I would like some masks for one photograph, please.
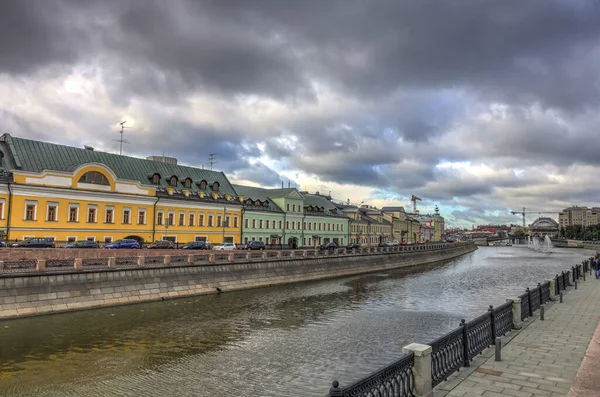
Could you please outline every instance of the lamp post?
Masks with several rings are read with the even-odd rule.
[[[225,228],[227,223],[226,220],[226,206],[224,206],[222,223],[222,242],[224,245],[225,241],[224,242],[225,235]]]

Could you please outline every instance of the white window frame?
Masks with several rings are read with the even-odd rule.
[[[80,206],[79,204],[71,203],[70,202],[69,207],[67,221],[69,222],[73,222],[71,221],[70,221],[70,217],[71,209],[74,208],[76,209],[76,218],[74,222],[79,222]]]
[[[56,241],[56,237],[54,236],[45,236],[42,238],[48,239],[52,239],[51,241],[57,242]]]
[[[197,222],[199,227],[204,227],[205,225],[204,226],[206,215],[204,212],[198,212],[197,215]],[[203,221],[200,221],[201,220]]]
[[[94,204],[88,204],[87,207],[86,219],[86,223],[97,223],[98,211],[98,205]],[[94,209],[94,217],[93,222],[89,222],[89,217],[90,209]]]
[[[37,200],[27,200],[25,201],[24,212],[24,220],[31,221],[37,221],[37,212],[38,204]],[[31,220],[27,220],[27,207],[30,206],[34,206],[33,217],[33,219]]]
[[[159,226],[164,226],[167,218],[165,218],[165,214],[164,210],[158,210],[157,209],[156,214],[155,224]],[[157,223],[159,214],[162,214],[162,223]]]
[[[104,214],[104,223],[107,224],[115,224],[115,212],[116,214],[115,207],[113,206],[106,206]],[[109,210],[112,210],[112,222],[106,222],[107,216]]]
[[[194,235],[194,241],[196,242],[203,241],[208,242],[209,240],[208,241],[208,236],[200,235],[201,236],[196,235],[195,237]],[[203,238],[205,240],[199,240]]]
[[[6,203],[4,198],[0,199],[1,208],[0,215],[0,219],[4,220],[5,218],[5,211]]]
[[[50,206],[51,207],[55,207],[55,219],[52,221],[54,222],[58,221],[59,217],[59,211],[58,213],[59,207],[59,203],[57,202],[47,202],[46,211],[46,221],[50,221],[48,218],[48,214]],[[3,215],[2,213],[2,217],[3,219]]]
[[[147,213],[146,208],[140,208],[142,209],[138,209],[137,220],[137,222],[136,223],[140,225],[146,225],[147,223]],[[145,214],[144,215],[144,221],[143,223],[139,223],[139,218],[141,213]]]
[[[174,226],[175,226],[175,211],[170,210],[167,212],[167,216],[166,221],[167,222],[169,227]],[[172,222],[170,222],[170,218],[172,218]]]
[[[103,239],[104,244],[111,244],[113,241],[113,237],[111,236],[104,236]],[[107,241],[107,239],[110,239],[110,241]]]
[[[67,243],[75,242],[77,241],[77,237],[75,236],[67,236]],[[71,239],[73,240],[70,240]]]
[[[197,221],[195,212],[191,211],[187,213],[188,226],[191,227],[195,226],[196,221]],[[190,218],[193,218],[191,219],[192,221],[190,225]]]
[[[216,217],[215,219],[214,213],[208,213],[207,216],[207,227],[215,227]],[[208,223],[208,219],[212,219],[212,224],[210,224]]]
[[[177,226],[186,226],[186,215],[185,211],[179,211],[178,213]],[[183,215],[183,222],[180,222],[182,218]]]
[[[34,236],[28,236],[24,235],[22,238],[22,240],[30,239],[37,238]]]
[[[132,213],[132,209],[129,207],[124,207],[122,213],[122,224],[132,224],[132,218],[131,220]],[[125,223],[124,221],[125,219],[125,214],[127,210],[129,213],[129,222]]]
[[[96,237],[94,236],[86,236],[86,241],[90,241],[94,242],[96,241]]]
[[[162,235],[162,239],[164,242],[165,238],[169,239],[166,241],[171,241],[175,243],[177,243],[177,236],[175,235]]]

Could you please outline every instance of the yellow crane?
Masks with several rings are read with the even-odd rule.
[[[414,214],[418,214],[417,205],[417,201],[421,201],[423,200],[419,197],[415,195],[412,195],[411,200],[413,203],[413,212]]]
[[[556,214],[559,212],[555,211],[533,211],[535,210],[526,211],[526,207],[523,207],[522,211],[512,211],[510,212],[514,215],[522,215],[522,220],[523,226],[525,229],[526,225],[526,214]]]

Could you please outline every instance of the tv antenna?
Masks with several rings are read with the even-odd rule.
[[[125,140],[124,140],[123,136],[124,130],[125,128],[129,128],[131,127],[126,127],[123,125],[127,122],[125,121],[124,121],[120,123],[121,127],[120,134],[120,139],[116,139],[112,141],[120,142],[120,146],[119,155],[123,155],[122,154],[123,143],[130,143],[129,141]]]
[[[209,157],[208,161],[210,165],[210,169],[213,170],[213,165],[217,163],[215,155],[217,154],[215,153],[211,153],[209,156]]]

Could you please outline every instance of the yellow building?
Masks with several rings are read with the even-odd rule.
[[[172,159],[168,162],[129,157],[98,151],[88,147],[83,149],[13,137],[5,133],[0,139],[0,227],[6,240],[11,241],[34,237],[48,237],[60,241],[92,240],[107,243],[123,238],[132,238],[145,242],[166,239],[178,242],[209,241],[214,244],[225,242],[240,242],[242,197],[238,197],[226,176],[220,172],[179,165]]]

